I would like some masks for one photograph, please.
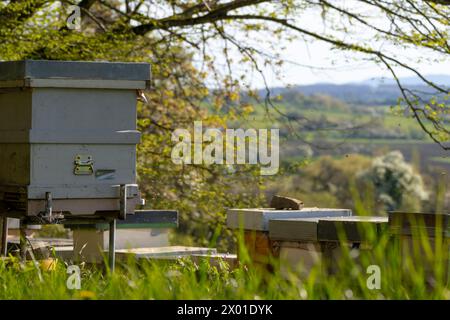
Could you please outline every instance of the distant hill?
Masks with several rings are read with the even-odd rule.
[[[368,79],[360,83],[361,84],[369,85],[373,86],[386,85],[396,85],[395,80],[387,78],[378,77],[374,78]],[[438,74],[434,75],[426,75],[426,79],[439,85],[450,87],[450,75]],[[424,84],[420,78],[416,76],[410,77],[404,77],[400,78],[401,83],[408,86],[419,86]]]
[[[350,104],[367,105],[395,105],[401,94],[394,80],[390,79],[374,78],[358,83],[339,84],[321,83],[310,85],[300,85],[287,88],[278,87],[276,88],[271,88],[271,94],[275,96],[279,94],[284,95],[292,95],[292,92],[300,93],[307,96],[318,95],[327,95]],[[400,78],[403,85],[412,90],[416,90],[425,94],[433,94],[435,90],[420,82],[420,79],[413,77]],[[450,88],[450,75],[430,75],[426,78],[436,83]],[[265,90],[261,90],[261,95],[265,94]]]

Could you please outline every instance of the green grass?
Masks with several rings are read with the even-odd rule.
[[[333,243],[333,247],[339,244],[337,255],[325,254],[310,268],[302,264],[293,265],[281,258],[268,257],[267,265],[257,264],[244,244],[244,231],[240,230],[235,234],[241,265],[234,270],[223,260],[217,266],[211,265],[207,259],[196,262],[184,259],[169,261],[154,260],[138,261],[131,257],[125,262],[118,262],[115,273],[100,268],[80,264],[81,274],[81,290],[68,289],[67,284],[69,277],[66,264],[58,260],[49,271],[48,264],[29,261],[24,264],[14,257],[0,260],[0,300],[9,299],[223,299],[228,300],[239,299],[450,299],[449,280],[449,251],[450,241],[448,225],[444,226],[439,218],[432,233],[424,227],[423,221],[414,221],[420,228],[414,229],[412,236],[416,240],[411,247],[405,246],[400,237],[395,235],[386,227],[380,232],[363,223],[359,231],[365,240],[357,251],[346,240],[345,233],[337,227],[340,243]],[[361,194],[352,186],[352,195],[355,206],[354,215],[370,215],[366,208],[373,207],[372,198]],[[380,271],[380,289],[370,289],[367,284],[371,275],[367,271],[370,266],[378,266]]]
[[[398,241],[386,232],[378,237],[373,230],[366,229],[369,246],[364,247],[358,254],[346,245],[342,245],[340,259],[323,260],[307,272],[301,265],[296,268],[281,271],[280,264],[288,265],[282,261],[274,260],[270,264],[275,271],[270,272],[258,265],[252,263],[245,248],[241,246],[239,251],[244,265],[232,271],[224,261],[217,267],[212,266],[205,260],[196,264],[191,261],[181,259],[175,262],[148,261],[138,263],[132,259],[119,265],[114,275],[106,271],[82,265],[81,290],[69,290],[66,285],[68,277],[66,265],[60,261],[53,270],[49,271],[30,262],[24,265],[14,258],[0,262],[0,299],[450,299],[450,293],[445,275],[448,271],[448,261],[443,260],[443,255],[449,246],[431,246],[426,235],[421,234],[421,248],[416,248],[408,254],[401,254]],[[367,287],[367,267],[371,265],[378,265],[381,271],[381,288],[372,290]],[[342,243],[345,243],[345,235],[341,235]],[[242,240],[242,232],[237,236]]]

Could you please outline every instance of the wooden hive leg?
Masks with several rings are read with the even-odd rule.
[[[116,220],[114,219],[110,221],[109,234],[109,263],[110,271],[114,273],[115,265],[115,250],[116,230]]]
[[[22,262],[25,262],[26,260],[27,248],[26,240],[27,242],[26,235],[26,226],[23,220],[21,218],[20,223],[20,233],[19,237],[20,251],[20,258]]]
[[[2,219],[2,223],[1,242],[1,256],[7,257],[7,245],[8,227],[8,219],[6,216],[1,218]]]

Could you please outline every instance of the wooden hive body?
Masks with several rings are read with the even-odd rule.
[[[145,89],[150,79],[150,66],[144,63],[129,63],[42,61],[25,60],[27,61],[0,62],[0,204],[3,212],[7,211],[9,216],[36,216],[45,210],[46,193],[50,192],[53,199],[53,211],[81,215],[93,215],[105,212],[115,212],[119,210],[119,185],[127,184],[127,211],[132,214],[140,198],[136,182],[136,145],[140,140],[140,134],[136,129],[136,89]]]

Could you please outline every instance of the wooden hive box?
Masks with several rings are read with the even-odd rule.
[[[270,208],[256,208],[254,209],[231,209],[227,211],[227,225],[230,229],[237,230],[242,236],[243,243],[238,243],[238,246],[243,246],[246,250],[253,264],[266,268],[271,268],[270,262],[273,257],[278,258],[278,252],[274,251],[274,247],[272,241],[269,236],[269,221],[273,219],[285,220],[283,219],[343,216],[351,216],[351,210],[345,209],[313,208],[305,208],[298,210],[277,210]],[[238,257],[241,262],[242,258],[239,256],[238,250]]]
[[[305,275],[309,274],[313,268],[320,268],[321,272],[333,273],[338,269],[339,260],[342,256],[342,246],[346,246],[346,250],[363,250],[370,247],[371,245],[387,226],[388,218],[384,217],[350,216],[345,217],[331,217],[284,219],[282,220],[274,219],[269,222],[269,236],[275,251],[277,251],[281,262],[287,263],[287,268]],[[365,230],[371,230],[371,235],[367,234]]]

